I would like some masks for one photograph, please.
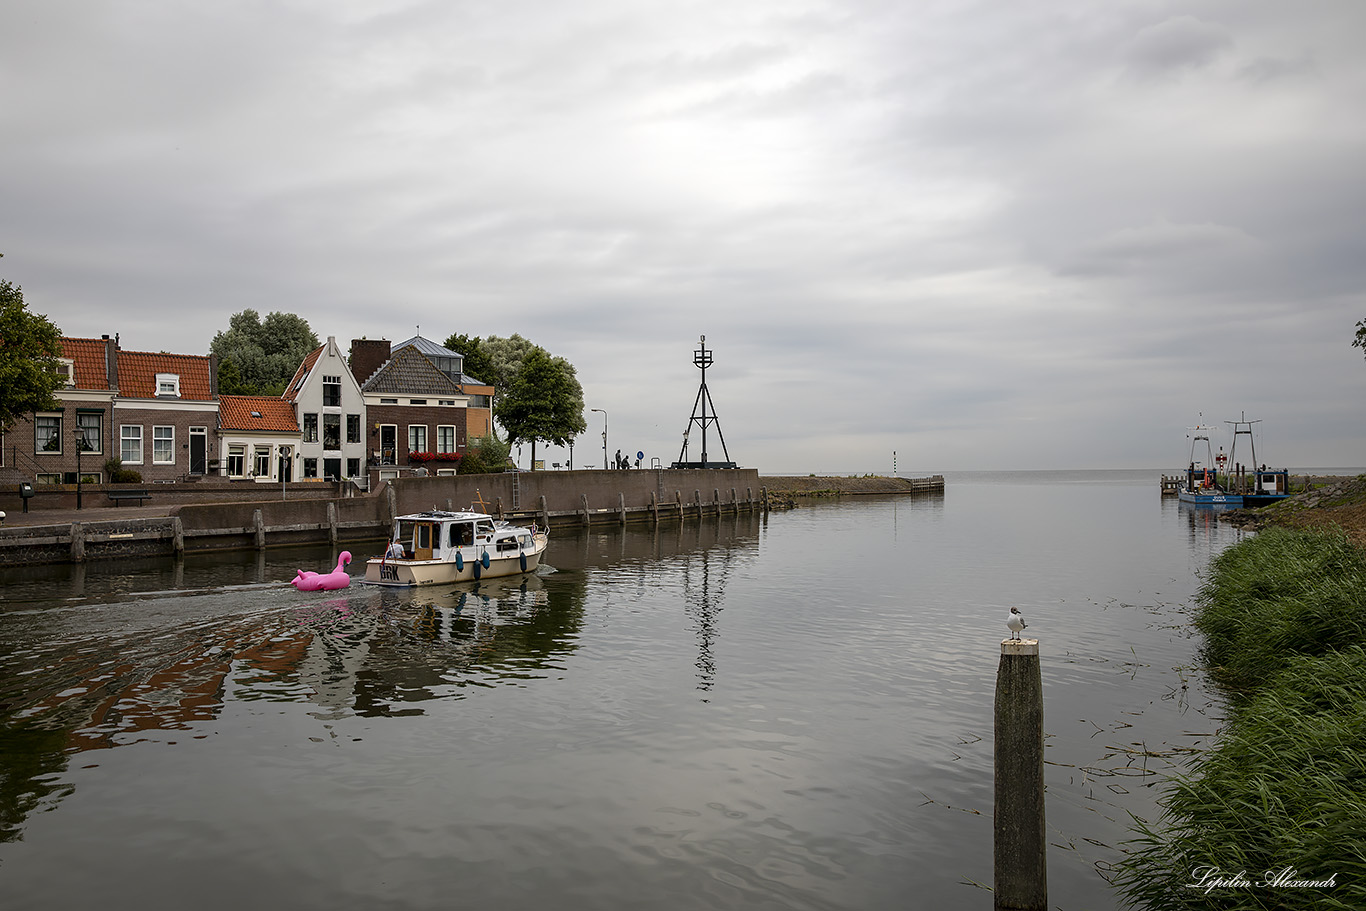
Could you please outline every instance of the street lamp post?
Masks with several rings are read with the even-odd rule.
[[[604,416],[603,445],[604,461],[604,470],[608,469],[608,414],[605,409],[593,408],[589,411],[596,412],[601,412]]]

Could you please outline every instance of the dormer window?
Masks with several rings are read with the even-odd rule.
[[[180,377],[176,374],[160,373],[156,375],[156,393],[157,397],[169,397],[180,398]]]
[[[69,387],[74,385],[74,360],[58,358],[55,371],[57,375],[61,380],[64,385]]]

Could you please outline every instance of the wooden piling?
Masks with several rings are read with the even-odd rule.
[[[183,557],[185,549],[184,529],[182,521],[179,516],[174,516],[172,520],[172,544],[175,557]]]
[[[328,502],[326,511],[328,527],[329,544],[334,547],[338,544],[338,524],[336,504],[333,502]]]
[[[591,523],[588,504],[588,499],[586,494],[581,494],[581,502],[582,524],[586,527],[590,525]]]
[[[625,525],[627,521],[626,509],[624,492],[619,492],[619,518],[620,524]]]
[[[658,498],[656,492],[652,491],[650,495],[650,507],[652,514],[654,526],[658,526],[659,520],[659,507]]]
[[[261,508],[253,511],[254,544],[257,550],[264,550],[265,546],[265,527]]]
[[[85,537],[83,525],[79,522],[73,522],[70,528],[70,558],[73,563],[82,563],[85,559]]]
[[[1047,911],[1044,773],[1043,701],[1038,639],[1007,639],[1002,641],[995,695],[994,806],[994,908],[999,911]]]

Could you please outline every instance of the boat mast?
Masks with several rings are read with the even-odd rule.
[[[1236,465],[1235,457],[1238,436],[1245,434],[1248,436],[1252,455],[1252,466],[1256,480],[1255,489],[1258,493],[1262,492],[1261,476],[1258,466],[1255,450],[1255,438],[1252,428],[1253,424],[1261,422],[1260,419],[1250,421],[1245,418],[1245,411],[1240,412],[1241,419],[1237,421],[1225,421],[1234,426],[1234,435],[1232,447],[1230,454],[1230,461]],[[1245,424],[1247,429],[1242,429]]]

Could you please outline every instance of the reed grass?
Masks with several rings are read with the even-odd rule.
[[[1198,598],[1196,624],[1207,635],[1204,656],[1214,679],[1230,689],[1229,717],[1216,747],[1198,756],[1184,774],[1172,778],[1157,823],[1134,819],[1134,836],[1113,878],[1130,906],[1147,909],[1366,909],[1366,649],[1366,622],[1366,554],[1340,535],[1273,529],[1230,549],[1214,561],[1212,574]],[[1289,867],[1303,880],[1334,879],[1332,888],[1260,885]],[[1241,874],[1248,884],[1204,890],[1192,886],[1207,869],[1231,878]]]

